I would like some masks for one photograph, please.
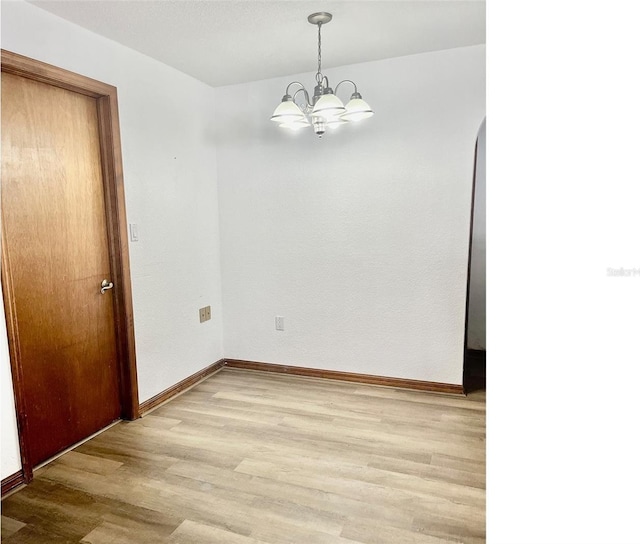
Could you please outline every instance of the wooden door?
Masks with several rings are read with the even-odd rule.
[[[14,346],[20,361],[22,377],[22,401],[31,466],[35,465],[104,427],[120,417],[119,369],[114,319],[113,290],[100,293],[102,279],[112,280],[106,215],[97,98],[6,72],[2,76],[2,229],[4,250],[13,300]]]

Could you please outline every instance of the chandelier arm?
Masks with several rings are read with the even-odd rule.
[[[305,88],[303,84],[297,81],[293,81],[288,84],[286,88],[285,95],[289,95],[289,90],[290,86],[296,84],[300,86],[303,90]]]
[[[335,93],[337,95],[339,87],[344,83],[351,83],[354,87],[354,93],[358,93],[357,86],[355,82],[351,80],[346,79],[341,81],[336,85],[335,91],[334,95]]]
[[[302,109],[306,112],[309,108],[311,103],[309,97],[309,95],[306,89],[307,88],[302,87],[295,92],[292,98],[294,102],[295,103],[300,107],[295,101],[297,95],[301,92],[304,94],[305,102],[304,107],[300,109]]]

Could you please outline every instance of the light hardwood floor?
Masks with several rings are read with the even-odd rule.
[[[255,544],[259,543],[326,544],[484,543],[485,539],[485,394],[479,391],[466,398],[309,378],[225,369],[139,420],[120,423],[36,472],[32,484],[5,499],[2,504],[2,543],[79,542],[97,544],[153,543],[192,544]]]

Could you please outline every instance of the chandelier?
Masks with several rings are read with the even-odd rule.
[[[328,78],[321,72],[321,26],[328,23],[332,20],[332,14],[325,12],[319,12],[308,15],[308,22],[318,26],[318,69],[316,75],[316,86],[311,97],[302,83],[295,81],[289,83],[281,102],[274,111],[270,121],[278,122],[280,127],[296,130],[302,128],[312,126],[315,133],[320,137],[324,134],[327,128],[336,128],[342,125],[371,117],[374,113],[371,108],[362,98],[355,83],[350,80],[344,80],[338,83],[334,91],[330,86]],[[336,94],[341,85],[346,83],[353,85],[353,92],[346,107]],[[295,86],[299,87],[291,95],[291,88]]]

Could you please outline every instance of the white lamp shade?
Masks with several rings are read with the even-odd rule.
[[[346,106],[345,111],[341,116],[341,119],[348,121],[357,121],[371,117],[374,113],[369,105],[365,101],[360,98],[354,98],[349,101]]]
[[[345,112],[345,108],[341,100],[333,94],[326,94],[321,96],[313,108],[312,115],[318,116],[324,118],[325,120],[329,120],[338,116]]]
[[[306,121],[303,113],[297,105],[291,99],[280,103],[274,112],[270,120],[279,123],[289,123]]]
[[[333,118],[327,121],[326,123],[326,127],[328,128],[335,129],[342,125],[347,124],[347,121],[345,121],[338,117],[339,118]]]
[[[289,122],[282,123],[278,126],[281,128],[286,128],[292,130],[297,130],[301,128],[309,127],[310,123],[305,119],[302,119],[304,120]]]

